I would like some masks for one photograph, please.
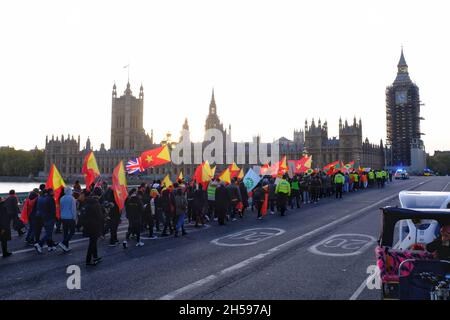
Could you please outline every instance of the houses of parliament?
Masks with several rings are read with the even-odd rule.
[[[387,145],[382,142],[372,144],[366,137],[363,141],[363,125],[361,119],[350,121],[339,119],[339,128],[338,137],[329,136],[327,121],[312,119],[310,123],[306,120],[303,129],[294,129],[292,138],[281,137],[277,140],[279,156],[286,155],[288,160],[298,159],[305,154],[312,155],[314,168],[320,168],[336,160],[345,162],[355,161],[355,166],[377,168],[392,167],[400,165],[420,168],[425,167],[425,152],[419,128],[420,117],[419,112],[420,103],[418,95],[418,87],[411,82],[402,49],[397,76],[393,84],[386,88]],[[155,143],[152,129],[149,134],[143,129],[144,105],[144,90],[141,84],[138,96],[133,95],[129,81],[123,94],[118,96],[115,83],[112,92],[111,123],[111,145],[108,150],[102,142],[100,149],[93,150],[101,173],[106,176],[110,176],[115,166],[122,160],[126,163],[130,159],[138,157],[143,151],[167,144],[173,149],[179,142],[172,142],[170,134],[162,141]],[[45,148],[45,173],[49,172],[52,162],[56,165],[63,176],[67,178],[80,176],[84,156],[93,149],[89,137],[82,147],[80,137],[62,136],[46,137]],[[146,175],[152,178],[162,178],[165,174],[177,175],[181,170],[185,176],[192,176],[198,164],[193,159],[190,164],[169,164],[159,167],[147,169]],[[209,111],[205,121],[205,131],[212,128],[219,130],[227,140],[231,141],[231,125],[226,128],[220,120],[213,89],[209,107]],[[252,142],[245,143],[245,156],[234,151],[233,160],[239,165],[239,159],[249,159],[249,143],[260,143],[260,136],[255,136]],[[223,165],[217,164],[218,173],[230,160],[225,151]],[[244,169],[263,164],[257,155],[258,163],[240,165]],[[189,132],[188,118],[182,125],[182,130]],[[202,143],[203,148],[207,145],[208,141]],[[232,142],[237,150],[236,142]]]

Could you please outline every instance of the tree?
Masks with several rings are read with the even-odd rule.
[[[14,148],[6,147],[2,147],[0,150],[0,176],[22,176],[37,175],[40,170],[41,172],[44,168],[44,151],[36,149],[28,151],[22,150],[15,150]]]
[[[430,169],[436,173],[440,174],[441,175],[445,175],[450,174],[450,152],[439,152],[437,150],[433,156],[428,156],[427,159],[427,163]]]

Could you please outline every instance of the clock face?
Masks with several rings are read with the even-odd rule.
[[[400,72],[406,73],[407,71],[407,67],[406,66],[402,66],[401,68],[400,66]]]
[[[405,104],[407,101],[407,92],[405,91],[396,91],[395,96],[395,103],[398,104]]]

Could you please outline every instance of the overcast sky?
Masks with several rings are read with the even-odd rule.
[[[0,83],[1,107],[0,146],[8,145],[26,149],[44,147],[46,134],[81,136],[83,146],[88,135],[96,149],[103,141],[108,149],[110,144],[111,93],[114,80],[121,95],[125,89],[127,80],[125,65],[130,64],[130,80],[133,93],[138,95],[140,84],[144,85],[144,129],[149,132],[152,128],[158,143],[169,130],[177,139],[185,117],[188,118],[193,140],[201,140],[213,86],[219,116],[226,126],[232,124],[233,141],[248,141],[258,132],[266,142],[284,136],[291,139],[294,128],[303,128],[305,119],[328,120],[329,136],[338,136],[338,117],[352,121],[354,116],[362,118],[364,138],[377,143],[386,136],[385,119],[385,89],[395,78],[402,44],[411,78],[419,87],[423,106],[421,114],[425,119],[421,125],[427,152],[450,149],[449,128],[450,111],[449,104],[450,44],[448,36],[450,25],[448,1],[335,1],[250,1],[246,0],[132,1],[19,1],[2,2],[0,7],[1,61]]]

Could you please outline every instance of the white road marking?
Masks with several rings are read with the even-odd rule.
[[[376,238],[369,235],[361,234],[334,234],[329,237],[310,247],[307,249],[312,253],[318,255],[322,255],[336,257],[343,257],[357,255],[361,254],[365,251],[375,242],[376,242]],[[340,247],[345,250],[352,250],[348,243],[352,241],[355,242],[363,243],[362,247],[357,246],[352,252],[336,253],[332,253],[320,251],[318,247],[322,245],[326,247],[326,243],[331,240],[343,240],[336,248]],[[366,240],[362,240],[359,238],[366,238]],[[350,238],[351,239],[345,239]],[[347,246],[347,248],[344,247]]]
[[[203,286],[204,285],[227,274],[243,268],[272,254],[294,245],[301,241],[333,226],[342,222],[358,216],[363,212],[378,206],[383,203],[395,198],[398,194],[395,194],[388,197],[384,198],[369,206],[361,209],[351,214],[349,214],[334,221],[283,243],[255,256],[249,258],[229,267],[183,287],[169,293],[159,298],[158,300],[172,300],[182,294]],[[415,188],[427,182],[422,182],[411,188]]]
[[[253,228],[249,229],[246,229],[233,234],[228,235],[212,240],[211,243],[220,246],[232,246],[230,247],[239,246],[243,246],[252,245],[281,234],[285,233],[285,230],[278,228]],[[225,243],[228,239],[231,243]],[[233,241],[239,241],[237,243],[233,243]]]

